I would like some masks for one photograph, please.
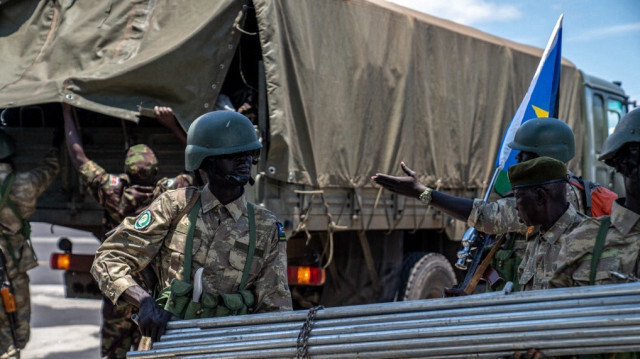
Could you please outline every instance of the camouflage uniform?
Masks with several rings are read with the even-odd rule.
[[[557,267],[556,263],[563,244],[569,233],[589,217],[576,211],[571,203],[568,208],[562,216],[545,232],[539,232],[533,240],[529,240],[521,263],[518,269],[519,284],[523,290],[530,290],[547,289],[551,287],[549,282]]]
[[[475,227],[478,231],[489,234],[501,234],[511,232],[516,232],[524,234],[527,230],[527,226],[519,220],[518,213],[515,202],[515,197],[506,197],[493,202],[488,202],[478,199],[474,200],[472,210],[468,218],[467,223],[470,227]],[[584,213],[585,209],[583,205],[582,192],[583,191],[567,182],[567,199],[579,212]]]
[[[611,218],[611,225],[607,233],[602,253],[598,263],[595,280],[595,284],[605,284],[618,283],[620,279],[610,275],[611,270],[629,276],[638,274],[638,258],[640,251],[640,215],[622,206],[619,201],[613,203]],[[563,244],[556,263],[556,269],[550,281],[551,287],[568,287],[589,285],[592,253],[601,222],[606,217],[600,217],[596,219],[589,219],[580,225],[563,239]]]
[[[171,229],[171,222],[185,207],[195,190],[191,188],[166,192],[153,202],[138,218],[128,217],[98,249],[92,272],[104,294],[116,303],[125,290],[136,284],[129,273],[136,273],[150,264],[156,273],[161,288],[167,287],[173,278],[182,279],[185,244],[190,221],[186,215]],[[203,291],[212,294],[238,292],[247,255],[249,238],[249,223],[247,215],[247,203],[244,195],[223,206],[206,185],[201,192],[202,207],[198,215],[193,241],[191,278],[185,280],[193,283],[193,276],[198,268],[204,267],[202,279]],[[273,214],[266,209],[255,206],[255,219],[257,236],[255,254],[245,287],[255,294],[255,304],[252,313],[291,310],[292,304],[286,276],[286,241]]]
[[[154,177],[155,173],[148,170],[154,165],[140,156],[145,155],[146,147],[141,147],[142,151],[129,153],[125,161],[125,165],[130,174],[109,174],[95,162],[89,161],[80,166],[79,171],[84,182],[88,187],[91,194],[105,210],[103,221],[103,233],[106,233],[119,225],[123,219],[129,216],[136,216],[164,191],[181,187],[189,186],[192,182],[191,176],[182,174],[175,178],[164,178],[158,181],[156,185],[146,185],[134,184],[130,176],[132,172],[142,178]],[[135,307],[125,304],[115,306],[104,297],[102,311],[101,346],[101,353],[103,357],[114,358],[125,358],[132,345],[136,346],[140,338],[140,334],[136,324],[130,319]],[[137,275],[136,279],[143,285],[143,279]]]
[[[527,244],[525,234],[529,228],[524,223],[520,222],[516,205],[515,196],[500,199],[494,202],[488,202],[478,199],[474,200],[472,210],[468,218],[467,223],[470,227],[475,227],[478,231],[490,234],[503,234],[507,233],[507,240],[500,250],[496,252],[492,265],[506,281],[512,281],[514,284],[514,290],[519,290],[519,285],[515,275],[525,251]],[[582,198],[582,190],[567,182],[566,194],[568,202],[581,212],[585,211]]]
[[[43,165],[29,171],[16,173],[14,182],[9,194],[9,198],[15,205],[23,218],[17,217],[7,204],[0,209],[0,229],[2,233],[0,240],[0,249],[5,258],[9,277],[14,288],[17,307],[17,329],[18,349],[24,348],[29,339],[30,331],[29,323],[31,314],[28,270],[37,266],[37,260],[23,227],[23,219],[27,219],[35,212],[36,200],[53,181],[59,170],[58,155],[58,149],[53,149],[46,155]],[[8,318],[0,306],[0,358],[18,358],[19,354],[14,346]],[[5,163],[0,163],[0,183],[4,181],[12,171],[10,165]]]

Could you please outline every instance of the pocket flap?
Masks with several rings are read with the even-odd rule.
[[[179,280],[178,280],[174,278],[170,284],[171,290],[172,295],[177,296],[184,296],[188,294],[188,293],[192,291],[193,287],[190,283]]]
[[[255,299],[255,298],[252,292],[248,290],[240,290],[239,292],[243,299],[247,307],[252,307],[254,303]]]
[[[202,296],[201,301],[202,305],[207,308],[214,308],[217,306],[218,300],[218,296],[215,294],[205,292]]]
[[[243,298],[240,294],[236,293],[233,293],[229,294],[220,294],[226,307],[232,311],[236,311],[241,309],[244,305]]]

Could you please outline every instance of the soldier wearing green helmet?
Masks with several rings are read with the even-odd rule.
[[[492,202],[477,199],[473,200],[449,195],[426,186],[420,183],[415,172],[401,162],[401,166],[407,177],[400,177],[378,174],[372,177],[372,181],[394,192],[416,198],[426,204],[430,205],[484,233],[491,234],[517,233],[523,235],[510,235],[505,245],[505,249],[497,252],[495,257],[500,259],[494,265],[504,279],[514,281],[515,289],[519,288],[516,276],[526,244],[523,239],[528,231],[528,226],[519,218],[514,199],[511,195]],[[557,118],[535,118],[524,122],[518,129],[512,142],[507,145],[511,148],[520,151],[516,157],[518,164],[544,155],[567,164],[575,155],[575,141],[573,132],[567,124]],[[589,187],[580,184],[582,180],[569,173],[570,179],[565,186],[567,199],[577,211],[590,215],[592,211],[585,204],[585,189]]]
[[[563,248],[562,257],[571,259],[557,267],[550,284],[554,286],[572,286],[589,284],[589,278],[593,284],[601,284],[621,282],[637,279],[640,274],[638,258],[640,251],[640,184],[640,109],[636,109],[623,116],[612,134],[606,139],[599,159],[616,169],[624,178],[626,196],[613,202],[611,215],[590,219],[572,231]],[[597,264],[597,276],[590,278],[593,261]],[[601,236],[601,228],[606,229]]]
[[[161,194],[140,216],[127,218],[99,248],[91,271],[104,294],[115,303],[127,302],[139,308],[138,321],[142,334],[156,342],[164,332],[168,321],[172,318],[190,319],[289,310],[293,309],[286,274],[286,240],[282,226],[271,212],[246,200],[244,186],[251,181],[251,171],[255,152],[262,147],[251,121],[243,115],[229,111],[215,111],[200,116],[189,126],[185,156],[185,165],[188,170],[205,172],[208,182],[201,188],[189,187]],[[159,278],[156,299],[133,281],[131,275],[148,266],[152,266]]]
[[[53,145],[44,158],[42,165],[27,171],[16,172],[13,160],[16,149],[16,145],[12,137],[0,129],[0,284],[5,292],[0,301],[4,303],[0,307],[0,358],[20,358],[19,351],[24,348],[29,339],[31,310],[30,303],[29,278],[27,271],[37,266],[37,261],[30,240],[30,225],[28,219],[35,211],[36,200],[54,180],[59,170],[59,149],[63,135],[55,131],[53,139]],[[7,288],[11,296],[5,296]],[[13,307],[11,311],[7,309]]]

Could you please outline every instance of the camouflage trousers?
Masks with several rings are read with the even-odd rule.
[[[12,280],[17,307],[17,312],[15,313],[16,323],[15,332],[16,330],[17,348],[14,344],[8,315],[4,312],[4,308],[0,303],[0,359],[19,358],[19,349],[23,349],[26,345],[29,339],[30,333],[30,319],[31,313],[29,283],[29,276],[25,273],[18,273]]]
[[[131,319],[131,315],[138,311],[135,307],[129,304],[115,305],[107,298],[103,296],[101,339],[101,354],[103,358],[115,359],[126,358],[126,353],[131,350],[137,348],[141,335],[139,328]]]

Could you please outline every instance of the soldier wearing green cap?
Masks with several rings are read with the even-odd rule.
[[[5,313],[12,303],[4,303],[5,297],[0,298],[0,358],[20,358],[19,351],[24,348],[29,339],[31,310],[30,303],[29,278],[27,271],[38,265],[30,239],[30,225],[28,219],[35,211],[36,200],[54,180],[59,170],[59,147],[61,143],[62,133],[54,135],[53,147],[45,156],[42,165],[27,171],[16,172],[13,160],[16,148],[13,138],[0,129],[0,284],[5,292],[9,290],[13,297],[13,311]]]
[[[185,155],[186,169],[205,172],[209,181],[203,188],[190,187],[166,192],[159,196],[139,217],[128,217],[98,249],[92,272],[104,294],[115,303],[129,302],[139,308],[139,325],[143,334],[157,341],[164,332],[168,321],[173,317],[184,318],[196,318],[289,310],[293,309],[286,274],[286,240],[282,227],[271,212],[246,200],[244,188],[247,183],[252,183],[251,170],[256,153],[262,146],[249,119],[239,113],[228,111],[215,111],[200,116],[189,127]],[[130,275],[150,265],[158,276],[158,297],[154,298],[134,281]]]
[[[508,173],[514,192],[516,207],[520,218],[528,226],[538,226],[539,230],[536,236],[528,241],[522,261],[518,269],[519,274],[518,278],[520,287],[524,290],[545,289],[550,287],[549,281],[554,271],[556,263],[564,238],[568,234],[588,217],[576,211],[573,205],[567,201],[566,193],[567,169],[563,162],[549,157],[539,157],[510,167]]]
[[[155,154],[151,148],[143,144],[134,145],[127,150],[124,163],[124,173],[110,173],[86,156],[74,120],[71,106],[63,103],[63,111],[68,150],[72,163],[81,176],[83,182],[97,202],[105,209],[103,219],[103,235],[119,225],[125,217],[139,215],[160,193],[172,189],[189,186],[192,182],[191,176],[182,174],[174,178],[163,178],[157,181],[158,161]],[[103,299],[101,337],[101,348],[102,358],[124,358],[132,346],[136,347],[141,335],[135,324],[130,318],[135,308],[127,305],[116,307],[107,298]],[[155,112],[160,122],[171,129],[183,143],[186,139],[183,129],[169,126],[177,121],[170,109],[165,107],[156,107]],[[143,276],[136,276],[138,282],[143,283]]]
[[[580,285],[616,283],[637,279],[640,274],[639,261],[640,244],[640,109],[635,109],[622,118],[614,131],[605,142],[599,159],[616,169],[624,178],[626,197],[618,199],[614,202],[611,215],[588,220],[576,228],[568,237],[559,256],[559,263],[551,281],[553,286],[559,287]]]
[[[506,281],[514,281],[514,288],[518,288],[517,278],[514,277],[526,247],[525,236],[530,229],[520,220],[513,195],[494,201],[475,200],[449,195],[426,186],[419,181],[415,172],[406,166],[403,161],[401,168],[408,176],[401,177],[382,174],[377,174],[370,179],[374,182],[393,192],[416,198],[473,227],[481,232],[489,234],[500,234],[509,233],[507,243],[496,254],[495,258],[501,258],[493,263]],[[507,145],[511,148],[520,151],[515,159],[520,163],[542,156],[553,158],[565,164],[575,156],[575,143],[573,131],[567,124],[557,118],[535,118],[527,121],[519,127],[512,142]],[[590,215],[591,211],[585,204],[584,197],[588,195],[583,188],[578,188],[579,180],[569,173],[571,180],[565,183],[566,200],[578,211]],[[610,213],[610,209],[604,209],[605,213]]]

